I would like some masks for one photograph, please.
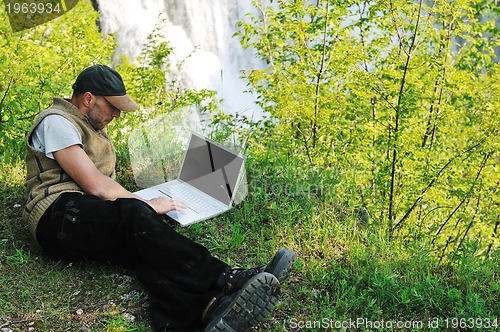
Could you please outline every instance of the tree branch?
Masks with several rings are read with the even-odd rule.
[[[393,146],[391,165],[391,175],[389,199],[389,211],[388,226],[389,236],[391,239],[392,236],[395,218],[395,213],[394,208],[396,179],[398,156],[398,148],[396,144],[398,139],[398,134],[400,122],[402,102],[406,81],[407,73],[408,75],[410,61],[415,45],[421,17],[422,0],[419,0],[419,9],[412,40],[407,52],[406,52],[406,60],[401,81],[396,108],[395,116],[394,139],[395,142]],[[393,12],[392,0],[390,3],[391,12]]]
[[[398,228],[409,216],[413,211],[424,196],[427,192],[435,183],[439,179],[441,175],[456,159],[465,154],[469,153],[485,142],[485,139],[483,139],[472,146],[469,147],[461,153],[450,158],[446,164],[442,167],[434,177],[422,191],[419,195],[415,201],[405,214],[400,220],[394,227],[394,229]],[[443,225],[441,228],[445,226]]]
[[[12,76],[9,81],[7,88],[0,101],[0,122],[2,122],[3,106],[5,99],[7,96],[11,86],[14,80],[14,77]]]

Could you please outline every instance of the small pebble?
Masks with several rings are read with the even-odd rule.
[[[134,322],[136,318],[135,317],[135,316],[129,313],[123,313],[122,316],[123,319],[128,322]]]

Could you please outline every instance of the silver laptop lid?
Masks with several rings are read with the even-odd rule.
[[[238,182],[242,173],[244,164],[244,157],[230,150],[225,148],[210,140],[195,133],[192,133],[179,176],[180,180],[188,183],[192,186],[216,199],[226,205],[230,206],[233,197],[237,188]]]

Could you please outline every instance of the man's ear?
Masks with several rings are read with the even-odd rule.
[[[92,99],[93,99],[93,95],[89,92],[85,92],[82,96],[82,104],[86,107],[88,108],[91,107]]]

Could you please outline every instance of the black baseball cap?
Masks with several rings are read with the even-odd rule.
[[[130,97],[126,94],[126,90],[121,76],[117,71],[105,65],[98,64],[89,67],[85,69],[80,73],[72,87],[74,91],[82,93],[89,92],[95,95],[104,97],[108,102],[118,109],[125,112],[138,110],[139,108],[138,104]]]

